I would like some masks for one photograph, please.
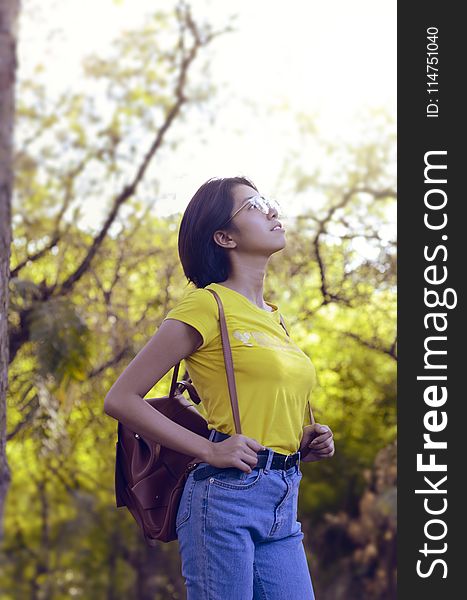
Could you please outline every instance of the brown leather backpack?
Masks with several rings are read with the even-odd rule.
[[[116,449],[115,482],[116,507],[126,506],[136,520],[148,545],[155,546],[158,541],[167,542],[177,539],[175,523],[180,500],[186,480],[190,472],[201,460],[166,447],[155,441],[146,438],[118,422]],[[168,396],[145,399],[151,406],[178,424],[208,439],[210,432],[205,419],[182,393],[187,390],[193,402],[199,404],[201,400],[192,383],[186,380],[177,381],[180,363],[175,364],[170,390]],[[215,291],[208,288],[213,294],[218,304],[221,335],[229,392],[236,433],[241,434],[241,428],[232,357],[224,311],[220,297]],[[281,324],[289,336],[281,315],[280,315]]]

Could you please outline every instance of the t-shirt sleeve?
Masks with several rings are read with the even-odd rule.
[[[200,350],[207,346],[214,338],[217,334],[219,329],[218,314],[218,306],[216,300],[211,292],[203,288],[192,288],[187,291],[181,299],[166,315],[164,319],[175,319],[187,323],[196,329],[201,335],[203,339],[203,344],[197,349]]]

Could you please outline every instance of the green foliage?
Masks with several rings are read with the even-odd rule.
[[[88,59],[84,65],[95,86],[95,96],[67,92],[53,103],[41,82],[23,82],[17,111],[16,201],[14,205],[12,259],[11,302],[9,320],[14,356],[10,372],[7,454],[13,478],[6,509],[6,533],[0,586],[10,597],[21,598],[183,597],[176,544],[162,545],[153,550],[145,548],[130,514],[115,507],[113,479],[116,422],[103,414],[103,399],[118,375],[157,330],[166,313],[183,292],[185,281],[177,254],[177,231],[180,215],[158,218],[153,212],[158,183],[148,178],[124,203],[80,277],[68,289],[61,286],[81,266],[95,239],[96,223],[85,226],[81,220],[89,203],[99,201],[103,222],[115,196],[122,190],[143,158],[151,138],[174,102],[174,84],[180,57],[173,45],[175,15],[158,12],[141,32],[128,32],[119,40],[113,57]],[[264,298],[278,304],[290,323],[293,339],[314,360],[319,384],[312,402],[316,420],[332,427],[337,451],[332,459],[303,465],[300,507],[303,523],[323,524],[334,513],[357,519],[367,480],[366,475],[379,451],[393,443],[396,433],[396,304],[395,239],[382,235],[394,198],[390,168],[392,145],[390,125],[384,124],[371,141],[340,149],[321,140],[321,148],[340,169],[326,178],[310,167],[310,155],[304,147],[289,156],[282,178],[298,193],[320,192],[323,202],[287,224],[287,249],[271,257]],[[211,90],[209,82],[193,81],[186,90],[197,103]],[[171,371],[148,392],[148,396],[168,394]],[[301,115],[297,121],[307,135],[315,136],[314,125]]]
[[[69,384],[73,380],[84,381],[90,368],[90,331],[86,323],[77,310],[67,298],[55,298],[43,303],[37,303],[28,311],[27,318],[30,335],[30,341],[36,344],[36,355],[38,359],[38,375],[44,378],[50,375],[59,383]]]
[[[31,332],[30,342],[22,347],[11,368],[10,405],[10,429],[18,432],[8,443],[9,461],[14,474],[6,516],[8,538],[7,551],[14,561],[4,572],[4,581],[13,575],[13,566],[23,569],[24,584],[17,597],[25,597],[33,585],[49,590],[52,598],[66,597],[74,587],[82,597],[100,597],[109,584],[106,565],[114,563],[116,584],[122,595],[132,593],[136,575],[132,561],[123,557],[129,553],[138,554],[142,543],[130,516],[115,508],[113,490],[114,447],[116,423],[103,414],[103,398],[119,373],[156,330],[166,313],[183,291],[184,279],[177,255],[175,226],[180,215],[161,220],[147,213],[141,218],[141,202],[136,198],[129,203],[127,217],[117,236],[107,238],[91,268],[67,298],[38,304],[39,285],[30,282],[61,277],[60,268],[72,271],[89,241],[89,235],[71,226],[56,255],[48,254],[23,269],[13,288],[11,323],[18,323],[17,311],[30,307],[28,321]],[[364,471],[373,463],[376,453],[395,438],[396,409],[395,404],[396,361],[388,352],[395,336],[395,293],[390,270],[383,279],[375,264],[357,265],[342,286],[343,269],[334,266],[343,261],[342,251],[321,242],[332,291],[350,302],[323,302],[320,272],[310,246],[315,232],[303,230],[300,223],[286,234],[291,243],[287,251],[273,257],[265,297],[277,302],[291,323],[291,333],[298,344],[315,362],[319,383],[313,406],[316,420],[333,428],[337,452],[331,460],[303,465],[300,511],[317,523],[328,513],[344,510],[353,515],[365,486]],[[148,396],[167,394],[171,371],[149,392]],[[44,545],[48,548],[47,561],[58,569],[58,575],[37,558]],[[158,552],[173,552],[167,564],[179,564],[175,551],[164,548]],[[120,361],[112,364],[112,357],[122,352]],[[110,543],[115,534],[121,542]],[[26,545],[34,554],[20,550]],[[59,259],[66,253],[66,264]]]

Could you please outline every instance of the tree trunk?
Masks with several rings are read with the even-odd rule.
[[[15,96],[16,54],[16,31],[19,8],[19,0],[0,0],[0,542],[3,538],[3,519],[5,502],[11,477],[6,456],[6,397],[8,386],[8,367],[9,361],[8,338],[9,278],[10,268],[11,220],[11,201],[13,181],[12,169],[13,151],[13,136]]]

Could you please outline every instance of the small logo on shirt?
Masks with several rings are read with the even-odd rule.
[[[242,332],[238,330],[233,331],[233,336],[237,339],[241,341],[244,345],[249,346],[253,346],[254,344],[250,342],[249,341],[252,335],[248,332]]]
[[[302,353],[301,349],[287,337],[283,340],[278,337],[270,335],[264,332],[254,331],[246,331],[234,330],[232,335],[246,346],[252,347],[257,346],[280,349],[293,351],[298,353]]]

